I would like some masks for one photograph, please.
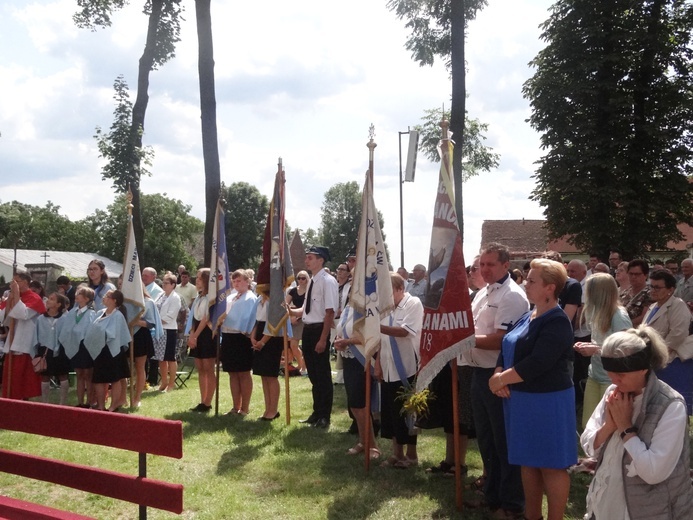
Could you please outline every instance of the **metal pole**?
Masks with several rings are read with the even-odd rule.
[[[409,131],[405,132],[398,132],[399,136],[399,187],[400,209],[400,235],[401,243],[400,241],[401,249],[400,253],[401,257],[401,261],[400,266],[405,268],[404,251],[404,243],[403,220],[403,186],[402,163],[402,154],[401,137],[405,134],[409,134]]]

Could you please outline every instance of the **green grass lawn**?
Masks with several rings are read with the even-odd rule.
[[[195,375],[188,381],[187,387],[167,394],[151,391],[144,393],[139,415],[183,421],[184,457],[179,460],[156,457],[148,457],[149,477],[184,484],[184,518],[217,519],[299,518],[304,519],[395,519],[486,518],[481,512],[466,509],[460,513],[455,510],[454,479],[427,475],[423,469],[443,459],[444,441],[442,430],[429,430],[419,436],[420,467],[401,470],[382,468],[375,462],[366,475],[362,456],[347,456],[344,452],[356,442],[356,437],[345,433],[350,423],[346,411],[344,386],[335,387],[334,411],[329,431],[315,429],[299,424],[298,420],[308,416],[312,402],[308,378],[291,378],[292,419],[290,427],[286,425],[284,409],[284,384],[282,378],[281,418],[271,422],[256,421],[264,409],[260,379],[256,377],[250,416],[222,416],[232,406],[227,375],[221,374],[220,416],[200,414],[187,411],[200,401]],[[0,493],[103,519],[129,519],[138,517],[136,505],[0,473]],[[5,431],[0,431],[0,446],[133,474],[137,473],[137,454]],[[585,496],[589,479],[582,474],[574,477],[566,519],[583,518]],[[476,445],[473,441],[468,455],[469,481],[481,473],[481,464]],[[178,518],[175,514],[149,509],[149,519]],[[391,452],[389,442],[378,439],[385,458]],[[56,390],[50,397],[57,401]],[[466,498],[474,498],[469,490]]]

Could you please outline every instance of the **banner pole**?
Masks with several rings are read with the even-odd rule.
[[[287,329],[286,324],[283,329],[283,339],[284,353],[285,367],[284,371],[285,387],[285,406],[286,424],[290,425],[291,416],[290,415],[290,382],[289,365],[290,367],[289,358],[289,351],[288,344]]]

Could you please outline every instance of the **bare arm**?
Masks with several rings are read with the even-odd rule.
[[[500,350],[503,336],[507,333],[507,330],[497,329],[496,332],[490,334],[484,335],[475,335],[476,344],[476,348],[484,350]]]

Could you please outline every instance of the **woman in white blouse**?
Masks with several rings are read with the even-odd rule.
[[[667,348],[658,333],[650,327],[642,326],[609,336],[602,347],[601,355],[603,365],[614,384],[610,386],[589,420],[581,438],[581,444],[587,455],[598,458],[597,468],[587,496],[587,513],[584,517],[589,520],[688,519],[693,505],[693,489],[690,484],[689,467],[690,462],[687,413],[684,401],[680,394],[657,378],[654,372],[667,362]]]
[[[163,357],[159,364],[161,380],[159,390],[163,393],[174,389],[177,369],[176,354],[176,349],[178,329],[177,320],[182,303],[180,296],[175,291],[177,281],[176,276],[171,273],[167,273],[163,278],[163,287],[164,293],[159,296],[155,303],[158,308],[163,328],[165,332],[165,349]]]

